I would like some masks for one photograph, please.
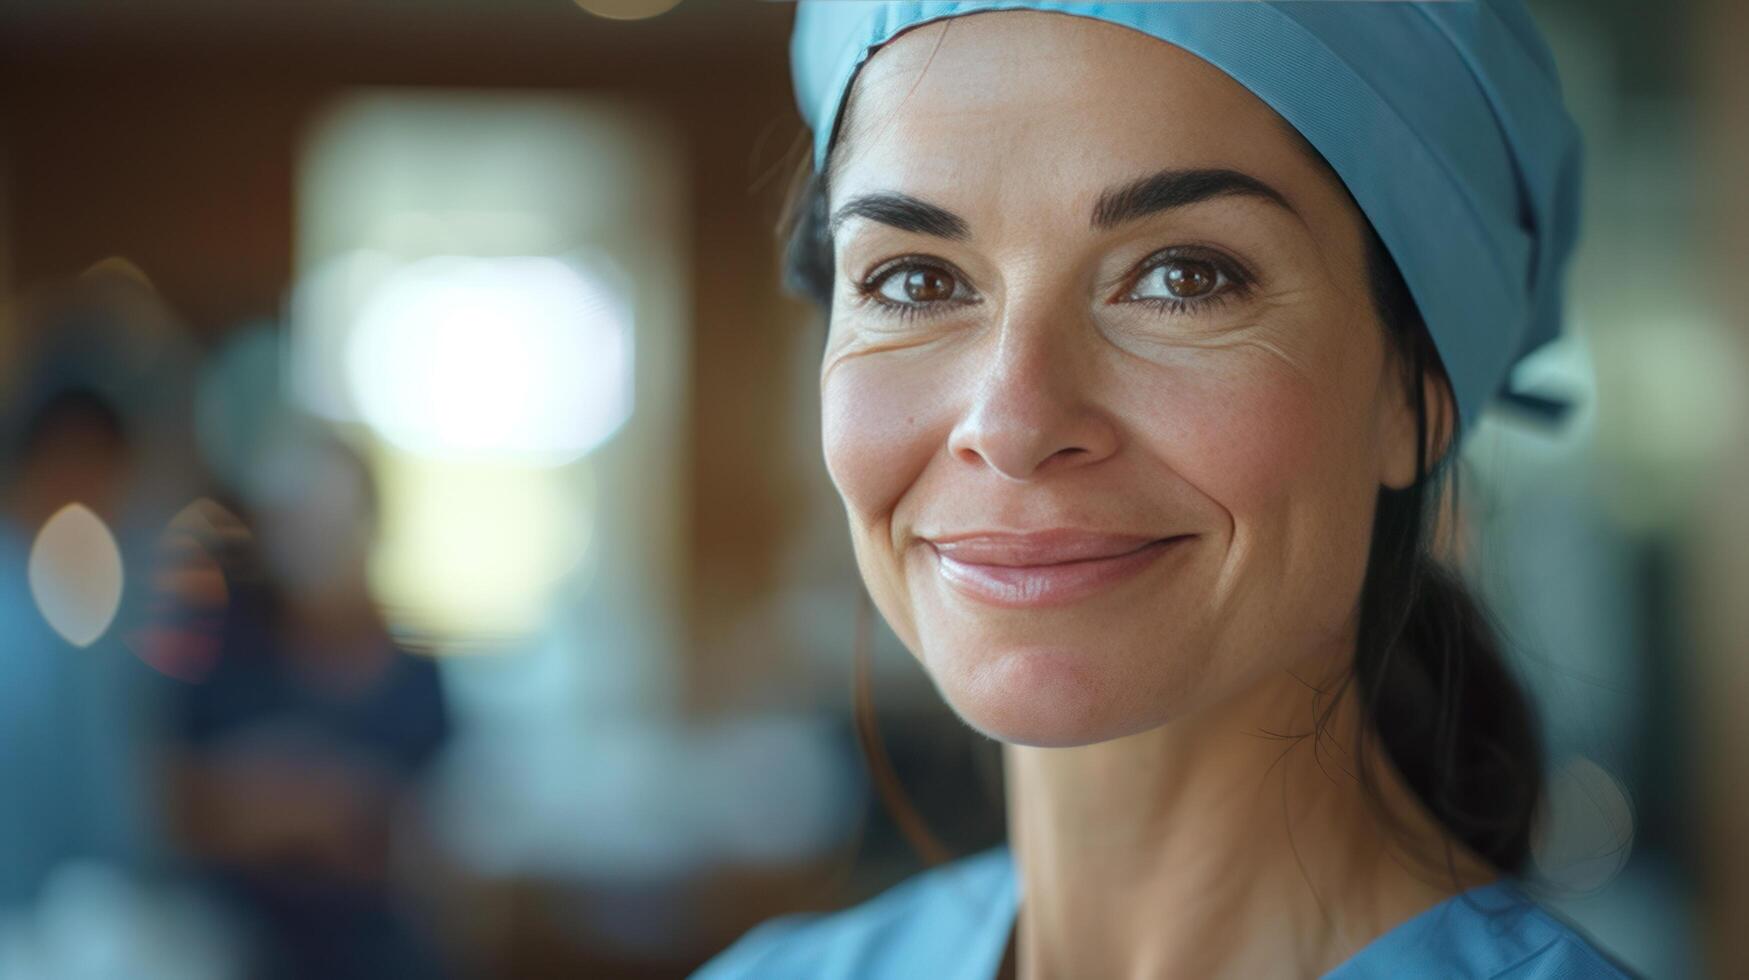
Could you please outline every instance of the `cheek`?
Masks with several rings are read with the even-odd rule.
[[[889,523],[896,507],[944,441],[951,424],[944,405],[944,392],[929,374],[873,358],[844,360],[830,369],[822,381],[822,438],[826,466],[855,524],[864,527]]]
[[[853,547],[866,589],[892,630],[914,651],[918,650],[916,620],[905,584],[906,570],[894,522],[933,457],[944,444],[952,423],[946,390],[929,372],[881,357],[851,358],[830,366],[822,381],[822,435],[825,463],[848,512]]]
[[[1322,646],[1347,627],[1364,573],[1370,523],[1378,483],[1370,459],[1373,428],[1348,377],[1312,374],[1264,358],[1228,372],[1185,372],[1156,393],[1166,408],[1150,417],[1163,420],[1153,433],[1175,472],[1225,514],[1229,535],[1209,603],[1222,635],[1244,649],[1292,657],[1300,644],[1282,644],[1281,637],[1298,636],[1305,646]]]
[[[1152,380],[1159,400],[1170,400],[1170,407],[1150,417],[1170,420],[1177,453],[1189,479],[1231,512],[1236,523],[1243,517],[1259,519],[1288,510],[1299,525],[1321,524],[1320,513],[1342,521],[1354,498],[1370,508],[1378,480],[1376,396],[1383,359],[1382,339],[1367,319],[1338,304],[1307,301],[1302,308],[1277,308],[1245,341],[1173,364]]]
[[[1159,372],[1136,387],[1134,403],[1124,414],[1136,421],[1138,437],[1156,447],[1156,455],[1176,473],[1228,513],[1237,522],[1289,494],[1316,464],[1330,424],[1323,416],[1330,410],[1318,388],[1290,369],[1243,362],[1212,371],[1206,365]]]

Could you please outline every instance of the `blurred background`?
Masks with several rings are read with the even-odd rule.
[[[966,732],[889,633],[869,628],[875,760],[858,748],[851,663],[863,607],[841,512],[818,458],[817,376],[821,318],[779,290],[774,229],[805,141],[786,77],[789,4],[748,0],[305,0],[301,3],[0,1],[0,978],[680,977],[764,917],[855,903],[923,866],[879,789],[892,773],[935,839],[959,855],[1002,839],[996,747]],[[1572,333],[1523,370],[1576,406],[1558,429],[1497,415],[1468,445],[1465,494],[1475,582],[1492,598],[1544,713],[1552,760],[1549,817],[1536,853],[1547,900],[1650,977],[1749,976],[1749,436],[1749,81],[1738,68],[1749,6],[1729,0],[1534,0],[1590,146],[1584,240],[1572,275]]]

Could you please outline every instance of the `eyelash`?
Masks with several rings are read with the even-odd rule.
[[[959,283],[965,283],[965,277],[952,266],[918,255],[905,255],[880,264],[855,284],[859,299],[873,304],[904,320],[941,314],[943,306],[951,305],[956,306],[968,305],[971,301],[947,301],[939,303],[901,303],[890,300],[879,293],[882,287],[891,276],[920,269],[934,269],[944,272]]]
[[[1252,288],[1253,278],[1237,261],[1209,250],[1173,246],[1152,254],[1130,275],[1125,278],[1125,301],[1143,303],[1174,315],[1182,315],[1209,310],[1245,295]],[[1203,262],[1213,267],[1224,282],[1213,294],[1198,298],[1130,297],[1141,280],[1155,270],[1175,260],[1191,260]]]
[[[1141,303],[1172,315],[1182,315],[1209,310],[1244,294],[1252,285],[1252,278],[1236,261],[1204,251],[1173,246],[1149,255],[1124,280],[1124,298],[1113,302]],[[882,263],[855,284],[859,300],[871,303],[904,320],[940,315],[943,307],[968,305],[976,300],[943,301],[932,303],[900,303],[888,299],[879,292],[891,276],[920,269],[936,269],[963,284],[966,278],[950,265],[920,255],[907,255]],[[1225,281],[1225,286],[1209,296],[1197,298],[1130,297],[1145,276],[1170,261],[1190,259],[1209,263]]]

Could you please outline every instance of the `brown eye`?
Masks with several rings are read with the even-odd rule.
[[[914,302],[924,303],[947,300],[953,297],[953,278],[939,269],[917,268],[907,272],[904,277],[904,288],[907,298]]]
[[[953,273],[939,266],[931,265],[902,265],[874,277],[868,290],[890,305],[906,307],[938,306],[943,304],[970,300],[973,295],[969,287]]]
[[[1152,300],[1178,303],[1212,301],[1242,283],[1237,282],[1214,261],[1180,256],[1163,259],[1143,270],[1127,298],[1133,300]]]
[[[1219,274],[1210,263],[1194,260],[1174,260],[1163,267],[1165,285],[1172,294],[1180,298],[1194,298],[1210,292],[1216,285]]]

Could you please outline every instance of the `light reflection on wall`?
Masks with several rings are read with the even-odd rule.
[[[567,581],[572,593],[588,588],[588,580],[574,574],[582,567],[597,506],[589,468],[560,473],[524,466],[431,459],[382,445],[372,460],[380,475],[384,507],[382,540],[373,565],[373,583],[382,602],[397,612],[412,611],[421,628],[446,636],[486,642],[529,635],[544,626],[555,593]]]
[[[433,783],[434,825],[443,848],[482,874],[674,883],[713,860],[789,861],[837,844],[863,800],[853,765],[827,722],[797,716],[706,722],[683,715],[685,440],[687,361],[682,238],[686,209],[673,141],[645,115],[568,96],[368,92],[341,105],[312,133],[300,186],[299,279],[291,313],[287,382],[299,406],[353,430],[376,475],[382,507],[371,582],[395,625],[444,654],[488,650],[494,655],[444,656],[443,675],[457,730]],[[595,923],[618,941],[672,953],[673,924],[631,930]],[[787,775],[782,794],[742,776],[776,766]]]
[[[299,283],[292,300],[289,385],[302,408],[364,429],[383,494],[383,534],[372,564],[372,582],[399,620],[443,648],[534,639],[598,582],[582,573],[599,560],[614,564],[621,614],[672,624],[679,571],[679,426],[683,371],[674,233],[678,194],[666,135],[637,111],[559,95],[366,91],[340,103],[311,133],[300,180]],[[597,510],[611,513],[616,534],[594,534]]]
[[[471,456],[555,465],[573,460],[604,442],[625,422],[631,407],[631,348],[627,310],[608,284],[589,268],[547,257],[476,258],[443,255],[399,266],[370,293],[359,312],[345,357],[349,388],[366,421],[386,439],[409,452],[430,457]]]

